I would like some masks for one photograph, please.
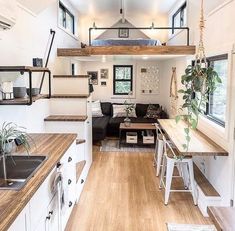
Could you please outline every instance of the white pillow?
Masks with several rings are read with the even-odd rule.
[[[102,113],[100,101],[98,100],[99,101],[92,102],[92,117],[101,117],[104,115]]]
[[[126,117],[127,115],[125,110],[126,106],[127,105],[117,105],[113,104],[113,118],[118,117]],[[138,117],[136,115],[136,111],[135,109],[136,105],[134,105],[134,109],[133,110],[129,115],[129,117],[136,117],[134,118]]]

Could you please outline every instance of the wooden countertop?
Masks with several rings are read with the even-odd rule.
[[[30,154],[33,155],[46,155],[47,159],[41,167],[36,173],[20,191],[8,190],[0,190],[0,230],[3,231],[7,230],[32,197],[37,190],[44,181],[54,167],[68,149],[72,143],[76,140],[77,134],[30,134],[36,145],[32,147]],[[23,154],[22,150],[18,150],[15,154]]]
[[[208,213],[213,222],[216,227],[218,231],[234,231],[235,229],[235,208],[229,207],[209,207],[208,209]]]
[[[51,122],[55,121],[68,122],[83,122],[87,120],[88,116],[84,115],[51,115],[44,119],[44,121],[53,121]]]
[[[190,135],[191,139],[188,152],[183,148],[183,144],[187,143],[186,142],[184,129],[188,126],[182,121],[181,120],[178,124],[174,119],[160,119],[158,121],[163,130],[165,131],[169,138],[175,145],[177,149],[181,154],[191,156],[228,156],[228,152],[214,142],[208,137],[204,134],[198,130],[190,130]]]

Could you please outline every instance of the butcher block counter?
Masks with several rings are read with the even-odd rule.
[[[77,135],[75,134],[30,134],[36,144],[32,144],[30,155],[42,155],[47,156],[47,160],[45,162],[34,175],[20,191],[8,190],[0,190],[0,231],[7,230],[29,201],[52,170],[71,145],[76,139]],[[13,153],[15,155],[25,154],[22,149],[20,149]]]

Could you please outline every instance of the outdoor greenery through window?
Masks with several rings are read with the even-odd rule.
[[[59,3],[59,25],[65,29],[72,34],[75,34],[75,21],[74,16],[60,1]]]
[[[116,95],[127,95],[132,91],[133,85],[133,66],[131,65],[114,65],[113,68],[113,73],[114,71],[113,78],[113,94]]]
[[[215,71],[217,72],[222,81],[222,83],[218,85],[214,93],[209,96],[209,102],[207,103],[206,110],[206,116],[222,126],[225,126],[226,107],[227,93],[227,88],[228,68],[228,55],[226,54],[224,55],[216,56],[208,58],[209,64],[209,65],[214,67]]]
[[[187,6],[186,1],[175,13],[172,17],[172,25],[173,29],[172,30],[172,34],[176,33],[175,32],[175,29],[173,28],[177,27],[181,27],[179,28],[186,26],[187,18]]]

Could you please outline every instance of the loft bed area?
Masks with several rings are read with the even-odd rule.
[[[84,43],[81,43],[81,48],[71,48],[73,49],[59,48],[58,51],[58,56],[83,56],[106,55],[194,55],[196,49],[194,45],[190,45],[190,37],[189,39],[190,29],[187,27],[156,27],[153,25],[150,27],[136,27],[128,22],[122,25],[122,24],[118,22],[114,26],[110,27],[97,27],[94,23],[93,27],[89,28],[89,38],[88,45]],[[185,45],[170,45],[169,46],[167,42],[163,42],[156,38],[151,38],[143,32],[147,31],[168,32],[174,30],[181,30],[186,32],[185,41]],[[100,35],[93,39],[95,33],[99,33],[100,31],[104,31]]]

